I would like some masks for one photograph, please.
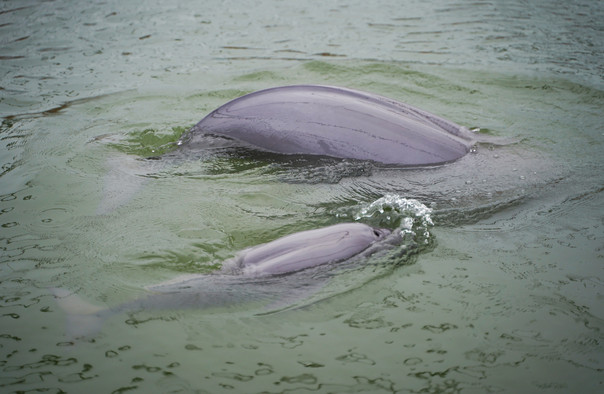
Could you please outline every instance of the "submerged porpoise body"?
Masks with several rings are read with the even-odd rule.
[[[202,137],[209,134],[228,137],[256,149],[283,154],[316,155],[372,161],[388,165],[409,166],[435,165],[454,161],[468,153],[474,141],[472,133],[466,128],[418,108],[378,95],[340,87],[313,85],[295,85],[267,89],[248,94],[226,103],[209,114],[191,129],[179,143],[190,148],[201,149],[206,142]]]

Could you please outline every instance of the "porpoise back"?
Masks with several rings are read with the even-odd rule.
[[[468,153],[473,142],[472,133],[466,128],[415,107],[377,95],[340,87],[313,85],[294,85],[267,89],[248,94],[226,103],[209,114],[190,130],[180,143],[192,146],[203,143],[199,136],[210,134],[229,137],[257,149],[284,154],[317,155],[373,161],[389,165],[408,166],[436,165],[456,160]]]

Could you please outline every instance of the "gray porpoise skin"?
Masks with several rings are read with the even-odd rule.
[[[193,146],[203,145],[202,136],[213,135],[225,136],[243,143],[256,149],[283,154],[316,155],[372,161],[388,165],[407,166],[436,165],[456,160],[468,153],[474,141],[471,132],[466,128],[422,110],[378,95],[339,87],[312,85],[294,85],[267,89],[248,94],[233,100],[216,109],[203,119],[181,140],[181,144]]]
[[[245,275],[268,275],[289,273],[331,262],[337,262],[346,260],[362,252],[375,242],[389,235],[391,230],[374,228],[361,223],[342,223],[323,228],[304,231],[288,235],[270,242],[249,248],[241,252],[230,262],[225,263],[227,271],[233,265]]]

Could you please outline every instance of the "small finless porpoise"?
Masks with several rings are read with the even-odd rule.
[[[281,286],[285,275],[321,265],[346,261],[365,251],[375,243],[384,239],[390,234],[391,230],[375,228],[361,223],[342,223],[318,229],[304,231],[288,235],[270,242],[249,248],[242,251],[232,259],[225,261],[221,270],[214,274],[191,274],[149,288],[150,295],[113,307],[104,308],[90,304],[64,289],[52,289],[57,301],[67,314],[69,334],[74,338],[90,336],[98,331],[106,318],[121,312],[155,309],[208,308],[241,304],[247,302],[285,298],[291,295],[282,293],[295,290]]]

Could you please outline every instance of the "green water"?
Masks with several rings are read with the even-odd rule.
[[[0,166],[0,391],[5,392],[464,392],[600,392],[604,383],[604,207],[603,144],[604,6],[596,1],[463,1],[293,2],[269,0],[205,2],[69,2],[5,1],[0,7]],[[339,84],[396,98],[507,142],[502,146],[483,144],[459,161],[440,168],[408,170],[378,168],[364,163],[320,163],[301,167],[252,156],[206,156],[185,160],[143,160],[171,147],[169,142],[223,102],[260,88],[297,83]],[[276,290],[285,304],[238,304],[207,309],[161,309],[119,313],[109,318],[94,337],[75,341],[49,288],[65,288],[94,305],[111,307],[145,296],[147,287],[188,273],[209,272],[240,250],[294,232],[352,220],[373,202],[387,194],[415,200],[432,209],[431,244],[414,254],[400,253],[398,259],[370,258],[365,266],[334,275],[305,300],[289,299],[287,282]],[[359,221],[393,228],[399,225],[388,212]]]

